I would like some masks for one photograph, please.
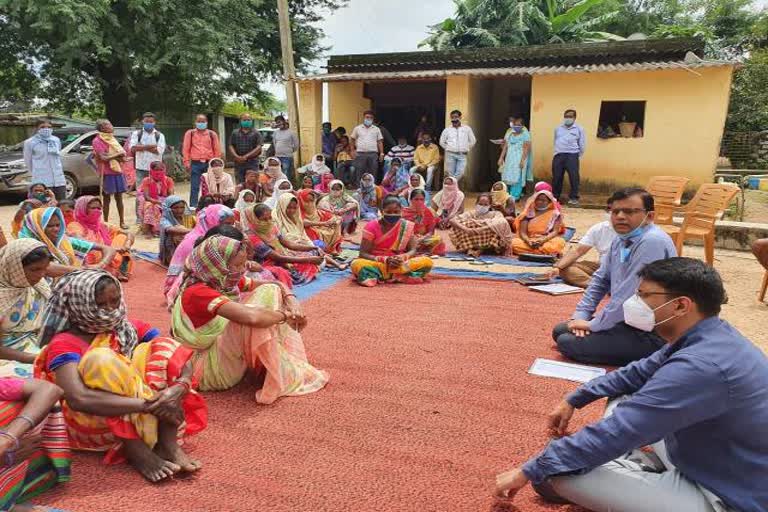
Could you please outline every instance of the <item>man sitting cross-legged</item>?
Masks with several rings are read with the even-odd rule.
[[[625,303],[625,322],[643,328],[652,325],[667,344],[651,356],[593,380],[568,395],[548,417],[549,433],[555,437],[563,436],[574,411],[602,398],[611,398],[605,418],[573,434],[550,442],[544,451],[519,468],[496,476],[496,494],[507,501],[530,481],[538,493],[550,501],[574,503],[594,512],[620,511],[625,512],[758,512],[768,510],[768,438],[763,434],[768,431],[768,357],[718,315],[727,296],[717,271],[697,259],[672,258],[648,264],[640,273],[639,291]],[[639,450],[650,445],[653,451]]]
[[[591,281],[569,322],[558,324],[553,331],[553,337],[561,353],[568,358],[582,362],[621,366],[650,355],[663,345],[663,341],[656,335],[625,324],[622,307],[623,303],[636,292],[639,279],[636,273],[649,262],[676,256],[676,250],[670,237],[662,230],[653,224],[654,212],[654,198],[642,188],[626,188],[616,191],[611,198],[611,224],[618,235],[601,261],[600,267],[592,277]],[[609,294],[611,300],[598,312],[599,304]]]

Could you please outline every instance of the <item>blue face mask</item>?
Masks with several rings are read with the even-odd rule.
[[[41,128],[37,131],[42,138],[46,139],[52,136],[52,128]]]
[[[153,130],[155,126],[155,123],[153,122],[144,122],[143,125],[144,130],[149,132]]]
[[[393,224],[397,222],[401,219],[401,215],[399,214],[390,214],[386,215],[383,215],[383,217],[384,221],[388,223]]]
[[[363,124],[368,127],[372,126],[373,122],[373,120],[371,119],[366,118],[365,120],[364,118]]]
[[[632,240],[641,236],[644,232],[647,227],[644,223],[647,218],[647,213],[641,224],[630,232],[625,234],[619,234],[618,236],[622,241],[626,242]],[[620,262],[624,263],[628,260],[631,250],[631,243],[626,243],[621,247],[620,256]]]
[[[567,126],[571,126],[575,123],[575,119],[571,118],[564,118],[564,125]]]
[[[514,125],[510,128],[512,128],[513,132],[517,133],[521,133],[523,129],[523,127],[521,126]]]
[[[207,122],[196,122],[195,124],[196,128],[200,130],[204,130],[207,129]]]

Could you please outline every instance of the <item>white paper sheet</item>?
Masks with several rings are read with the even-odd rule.
[[[567,380],[585,383],[597,377],[605,375],[606,370],[602,368],[582,365],[540,358],[537,358],[528,371],[530,374]]]

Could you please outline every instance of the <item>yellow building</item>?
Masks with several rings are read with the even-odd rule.
[[[474,131],[479,142],[470,154],[463,187],[472,190],[484,189],[499,177],[497,165],[500,149],[491,139],[503,139],[510,114],[521,113],[531,131],[535,177],[550,180],[554,130],[562,121],[564,110],[573,108],[578,112],[577,121],[587,132],[586,152],[581,162],[582,189],[597,191],[612,189],[619,185],[645,184],[652,175],[684,175],[692,178],[691,187],[712,180],[727,112],[733,62],[702,60],[703,43],[695,39],[666,39],[428,52],[333,56],[328,60],[327,73],[301,77],[298,85],[303,161],[319,151],[323,100],[328,102],[329,120],[334,127],[343,126],[349,132],[361,122],[364,110],[372,109],[394,137],[405,134],[413,145],[414,130],[421,115],[427,115],[437,138],[448,121],[448,113],[457,108]]]

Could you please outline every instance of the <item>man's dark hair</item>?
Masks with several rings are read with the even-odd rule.
[[[654,211],[654,198],[647,190],[637,187],[627,187],[615,191],[608,200],[608,204],[621,200],[624,200],[634,196],[640,196],[642,199],[644,209],[648,212]]]
[[[283,115],[279,115],[274,118],[274,120],[275,122],[280,121],[286,121],[285,117]]]
[[[328,127],[332,127],[332,124],[329,122],[323,122],[321,126],[323,127],[328,126]]]
[[[52,256],[47,247],[37,247],[24,256],[21,261],[22,266],[26,267],[44,260],[48,261],[52,261]]]
[[[338,126],[334,131],[339,133],[340,135],[344,135],[348,132],[347,131],[344,126]]]
[[[642,279],[657,284],[673,296],[684,296],[690,298],[698,307],[699,311],[708,316],[714,316],[719,314],[721,310],[721,305],[727,303],[727,295],[719,273],[711,266],[698,259],[682,257],[675,257],[656,261],[648,264],[637,274]]]
[[[375,113],[371,110],[367,110],[363,112],[363,116],[370,115],[374,117],[375,117]]]
[[[455,114],[462,116],[462,112],[460,110],[456,109],[455,109],[451,111],[449,115],[452,116]]]
[[[575,109],[568,109],[564,111],[564,116],[570,113],[571,113],[575,116],[573,117],[577,117],[577,113]]]
[[[257,203],[253,208],[254,213],[257,218],[259,218],[267,212],[272,210],[271,209],[268,205],[267,205],[263,203]]]
[[[382,210],[383,210],[388,206],[391,204],[397,204],[398,206],[402,206],[402,205],[398,196],[392,194],[388,194],[390,195],[385,196],[382,202]]]
[[[197,211],[201,211],[202,210],[208,206],[215,204],[216,204],[216,200],[210,195],[204,195],[199,199],[197,207]]]
[[[157,117],[154,113],[150,112],[146,112],[142,115],[142,119],[149,117],[150,117],[156,120],[157,118]]]
[[[220,224],[211,228],[201,237],[196,240],[193,247],[198,247],[201,243],[210,238],[217,235],[233,239],[237,241],[242,241],[244,238],[244,234],[237,228],[228,224]]]

